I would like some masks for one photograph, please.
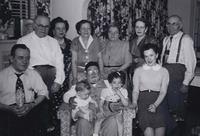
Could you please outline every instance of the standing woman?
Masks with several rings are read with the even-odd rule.
[[[141,18],[140,18],[135,21],[135,34],[131,39],[129,45],[130,43],[130,51],[132,55],[133,61],[132,67],[135,68],[144,64],[144,60],[141,56],[141,50],[144,45],[145,44],[150,43],[157,44],[157,43],[154,37],[147,35],[148,30],[149,26],[147,21],[145,19]]]
[[[72,54],[72,67],[73,83],[75,83],[85,78],[85,72],[84,74],[85,65],[90,61],[94,61],[98,62],[100,69],[101,73],[103,69],[102,56],[101,52],[102,50],[102,46],[100,42],[97,38],[93,36],[94,32],[93,24],[90,21],[86,20],[80,20],[76,25],[76,29],[79,36],[73,39],[71,48]]]
[[[129,51],[129,43],[125,41],[121,41],[119,38],[119,30],[117,25],[113,24],[108,27],[108,40],[106,40],[104,44],[104,48],[102,54],[103,58],[104,70],[104,79],[107,79],[108,74],[109,74],[116,71],[125,71],[130,64],[131,64],[132,60],[131,55]]]
[[[69,25],[67,21],[62,19],[61,17],[57,17],[51,21],[51,26],[49,31],[49,35],[55,38],[58,42],[60,46],[63,56],[64,65],[65,79],[60,90],[52,95],[52,105],[51,103],[52,109],[51,113],[52,121],[53,121],[52,124],[54,126],[55,130],[55,135],[59,135],[60,129],[59,131],[60,124],[57,118],[57,112],[59,108],[63,101],[62,96],[63,98],[63,95],[69,88],[70,83],[69,82],[71,70],[71,64],[72,54],[70,50],[71,46],[71,40],[70,40],[65,37],[67,32],[69,28]]]
[[[141,66],[136,69],[134,73],[133,79],[133,83],[134,87],[132,95],[133,104],[134,108],[138,109],[138,114],[139,124],[144,133],[144,136],[164,136],[165,134],[165,126],[164,113],[161,104],[165,98],[169,81],[169,74],[167,70],[160,65],[156,63],[158,56],[158,49],[156,45],[152,44],[148,43],[150,44],[145,44],[142,49],[142,54],[141,54],[145,61],[145,63]]]

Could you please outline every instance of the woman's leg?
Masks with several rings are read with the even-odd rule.
[[[165,134],[165,127],[159,127],[161,128],[156,128],[155,131],[155,136],[164,136]]]
[[[154,136],[154,129],[150,127],[147,127],[144,132],[144,136]]]

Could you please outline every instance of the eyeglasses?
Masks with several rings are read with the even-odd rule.
[[[35,24],[40,28],[48,29],[49,27],[49,25]]]
[[[88,74],[97,73],[100,71],[95,69],[93,70],[88,70],[87,72]]]
[[[172,23],[168,22],[167,22],[166,26],[178,26],[179,24],[175,22]]]

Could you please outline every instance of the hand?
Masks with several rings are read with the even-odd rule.
[[[137,103],[132,103],[131,106],[131,108],[135,109],[137,111],[138,110],[138,106]]]
[[[73,109],[75,109],[77,105],[77,101],[76,103],[74,99],[77,97],[73,96],[75,97],[71,97],[69,100],[69,106]]]
[[[21,107],[16,106],[12,106],[12,108],[15,114],[19,117],[21,117],[27,115],[31,110],[34,106],[34,103],[28,103],[26,104],[25,104]]]
[[[180,89],[181,92],[184,93],[188,93],[188,86],[183,84],[182,85]]]
[[[101,112],[97,113],[96,117],[97,115],[97,120],[100,119],[104,118],[105,117],[104,114],[106,113]]]
[[[58,92],[61,87],[62,86],[58,83],[54,82],[51,87],[51,92],[53,93]]]
[[[154,104],[150,104],[152,105],[149,105],[148,111],[152,112],[156,112],[156,105]]]
[[[115,90],[117,95],[122,96],[122,94],[120,90],[121,89],[117,89]]]

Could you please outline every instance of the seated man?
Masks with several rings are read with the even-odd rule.
[[[100,77],[99,67],[97,62],[90,62],[85,66],[86,76],[88,81],[91,86],[91,96],[99,105],[101,92],[103,88],[110,87],[110,86],[107,80],[102,80]],[[71,116],[71,109],[75,107],[72,106],[75,106],[72,98],[75,96],[76,96],[75,86],[76,85],[72,86],[70,90],[64,94],[64,99],[65,105],[64,103],[61,107],[58,115],[61,120],[61,136],[70,136],[71,134],[71,128],[70,130],[71,124],[70,125]],[[78,122],[80,126],[82,123],[82,127],[85,132],[86,133],[90,132],[90,129],[87,124],[86,120],[82,120],[82,122]],[[121,110],[123,107],[121,103],[113,105],[110,106],[110,107],[114,113],[115,112]],[[82,116],[79,114],[77,114],[77,116]],[[129,130],[132,131],[132,129]]]
[[[44,99],[48,97],[48,93],[47,88],[40,75],[35,71],[28,68],[30,56],[30,50],[23,44],[15,44],[11,50],[11,65],[0,72],[0,136],[34,136],[39,134],[35,133],[40,129],[39,125],[41,128],[44,122],[39,122],[42,118],[40,113],[42,109],[41,105]]]

